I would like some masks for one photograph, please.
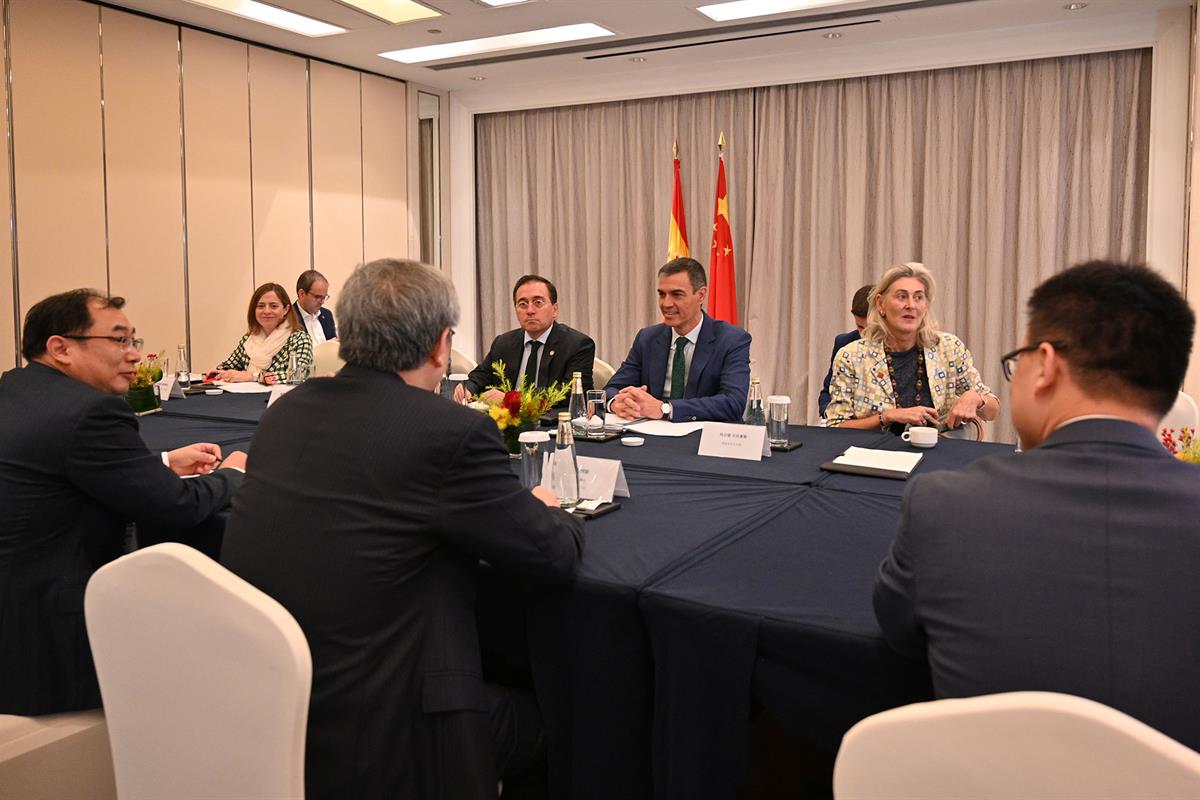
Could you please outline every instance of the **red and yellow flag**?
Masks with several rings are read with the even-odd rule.
[[[729,215],[724,161],[722,151],[719,158],[711,254],[709,268],[709,298],[708,313],[712,318],[738,325],[734,256]],[[723,152],[724,136],[722,132],[718,146]]]
[[[680,164],[678,156],[678,146],[676,141],[674,148],[674,182],[671,217],[669,227],[667,260],[690,256],[690,250],[687,238],[686,222],[681,187]]]

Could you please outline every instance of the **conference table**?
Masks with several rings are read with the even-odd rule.
[[[870,604],[873,582],[897,524],[905,481],[828,472],[819,466],[852,446],[908,451],[909,445],[889,433],[792,426],[789,437],[804,445],[757,462],[697,456],[699,433],[677,438],[649,437],[642,448],[623,447],[617,442],[579,442],[580,455],[621,460],[631,493],[618,511],[585,522],[585,551],[576,580],[561,586],[528,591],[497,578],[483,581],[481,635],[494,623],[522,644],[548,731],[551,795],[557,798],[739,798],[749,769],[751,718],[761,708],[792,734],[834,752],[847,728],[871,713],[933,696],[926,667],[898,657],[884,644]],[[170,399],[161,413],[142,418],[143,437],[151,447],[165,449],[196,441],[214,441],[227,450],[248,448],[267,395],[227,395]],[[1011,446],[944,439],[925,453],[914,474],[960,468],[981,457],[1011,451]]]

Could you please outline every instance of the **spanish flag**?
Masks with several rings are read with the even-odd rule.
[[[720,151],[717,181],[712,244],[709,268],[709,300],[708,313],[711,317],[737,325],[738,321],[734,259],[723,156],[724,136],[722,132],[718,145]]]
[[[675,141],[674,148],[674,183],[671,218],[669,228],[667,260],[690,256],[690,250],[687,238],[686,222],[681,188],[680,163],[678,156],[678,145]]]

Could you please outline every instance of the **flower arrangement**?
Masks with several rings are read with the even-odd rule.
[[[1179,429],[1169,428],[1163,428],[1161,432],[1161,439],[1163,446],[1177,458],[1186,462],[1200,464],[1200,439],[1197,435],[1196,429],[1191,427],[1184,427]]]
[[[130,389],[140,389],[149,387],[161,380],[164,373],[164,368],[161,358],[155,353],[150,353],[135,367],[135,374],[130,384]]]
[[[505,375],[505,365],[503,361],[497,361],[492,363],[492,371],[497,381],[495,385],[488,387],[502,393],[503,397],[498,401],[481,396],[471,405],[492,417],[499,429],[510,454],[518,453],[518,437],[521,432],[533,429],[542,415],[569,396],[570,386],[566,383],[556,383],[544,388],[532,388],[525,385],[525,375],[520,376],[515,388]]]

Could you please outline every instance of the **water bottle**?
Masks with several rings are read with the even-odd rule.
[[[573,431],[573,419],[569,412],[559,412],[558,417],[556,443],[550,467],[551,471],[551,489],[558,498],[561,507],[573,507],[579,503],[579,478]]]
[[[179,344],[177,347],[177,368],[176,379],[178,384],[185,387],[189,384],[190,378],[190,370],[185,345]]]
[[[743,417],[744,424],[765,426],[767,424],[761,387],[759,378],[752,378],[750,385]]]
[[[581,372],[572,372],[572,387],[568,409],[573,434],[575,438],[587,439],[588,434],[588,418],[585,394],[583,389]]]

